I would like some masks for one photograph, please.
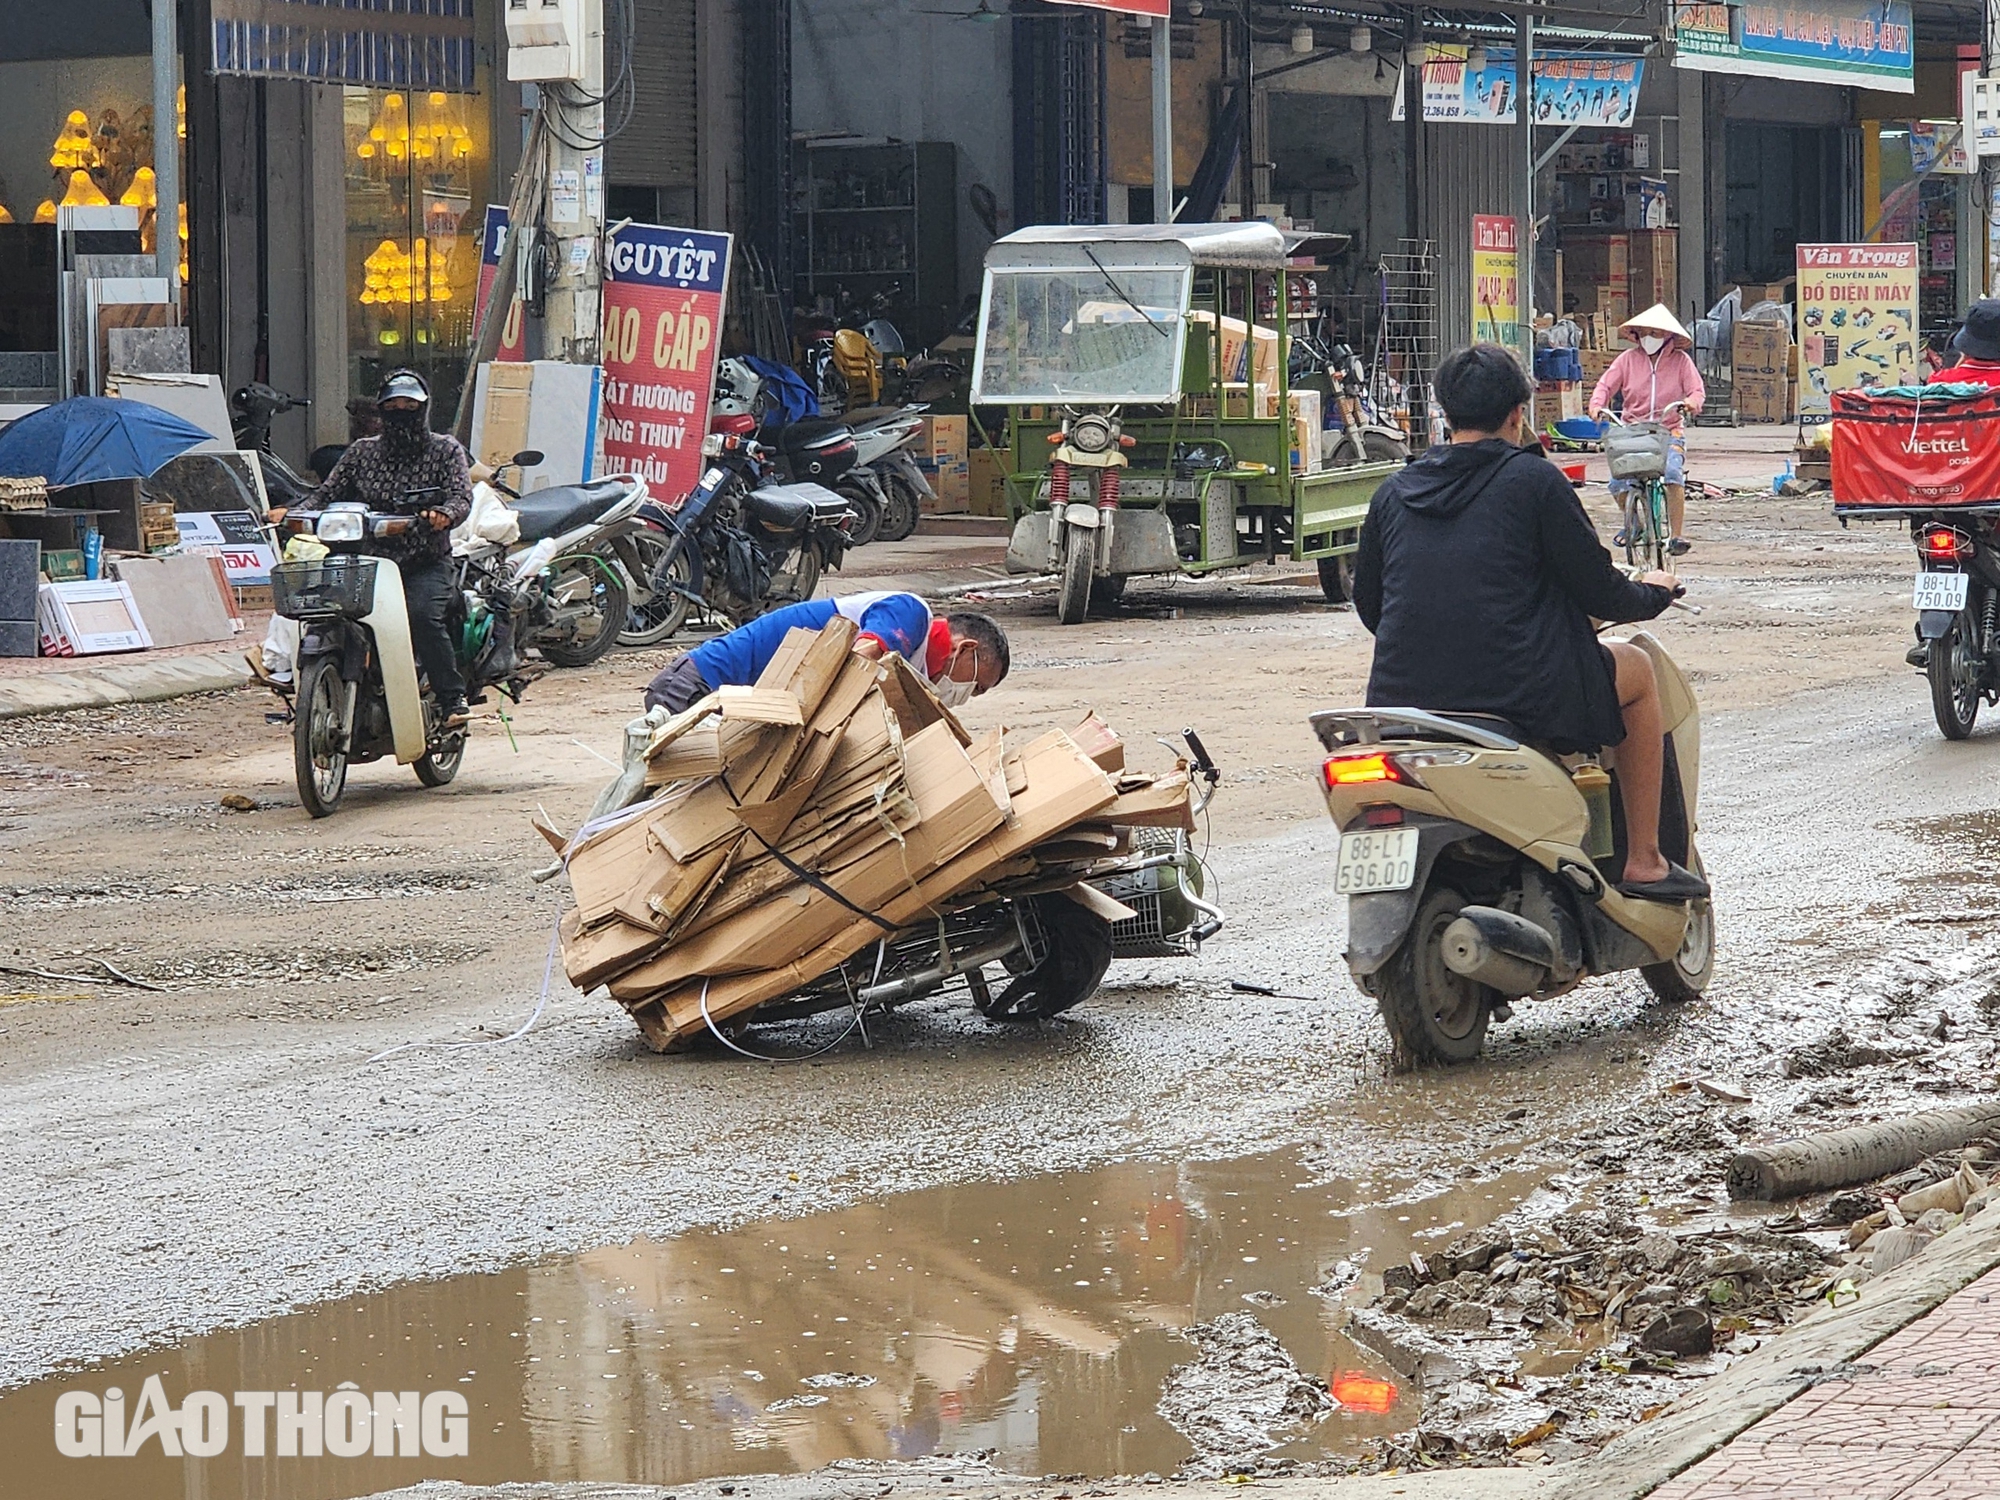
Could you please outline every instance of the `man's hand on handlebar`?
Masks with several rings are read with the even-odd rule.
[[[417,513],[419,517],[428,523],[431,529],[435,531],[441,531],[449,529],[451,522],[447,514],[441,511],[433,509],[425,509]]]
[[[1685,593],[1685,586],[1676,575],[1663,571],[1653,570],[1639,574],[1635,580],[1640,583],[1667,588],[1676,599]]]

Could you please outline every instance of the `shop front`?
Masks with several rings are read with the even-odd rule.
[[[151,256],[156,242],[155,130],[150,25],[142,7],[105,0],[78,0],[62,7],[18,7],[0,36],[0,409],[30,406],[54,399],[61,387],[56,221],[59,206],[125,205],[133,209],[139,237],[125,236],[115,248]],[[151,265],[130,269],[150,275]]]

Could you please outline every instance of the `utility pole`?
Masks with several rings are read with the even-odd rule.
[[[601,332],[605,214],[603,160],[605,72],[604,0],[582,0],[582,77],[575,83],[552,82],[543,86],[550,127],[545,136],[549,157],[543,213],[556,260],[545,299],[543,319],[543,357],[574,363],[597,364]]]
[[[1534,358],[1535,185],[1536,171],[1533,65],[1533,20],[1530,11],[1523,9],[1517,18],[1515,99],[1518,160],[1522,174],[1518,196],[1516,250],[1517,262],[1517,309],[1521,356],[1531,381],[1527,415],[1532,429],[1535,416],[1533,386]]]
[[[1175,217],[1171,74],[1171,16],[1153,18],[1151,25],[1152,69],[1153,222],[1170,224]]]

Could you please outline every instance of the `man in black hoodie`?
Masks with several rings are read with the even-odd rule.
[[[1487,343],[1451,352],[1439,365],[1433,385],[1452,431],[1451,443],[1435,446],[1376,491],[1359,540],[1353,594],[1358,615],[1377,639],[1368,692],[1369,704],[1498,715],[1516,725],[1527,739],[1565,753],[1615,746],[1627,829],[1626,894],[1674,902],[1707,895],[1705,882],[1663,856],[1657,829],[1664,758],[1662,709],[1650,657],[1636,645],[1598,640],[1591,620],[1638,621],[1660,615],[1680,590],[1674,576],[1656,571],[1630,581],[1613,564],[1568,481],[1534,449],[1522,449],[1524,411],[1531,389],[1518,361],[1504,348]]]

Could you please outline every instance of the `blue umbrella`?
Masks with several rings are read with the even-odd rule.
[[[43,477],[52,488],[101,481],[150,477],[168,461],[211,439],[211,434],[176,415],[141,402],[95,397],[76,397],[55,404],[11,424],[0,435],[0,477]]]

